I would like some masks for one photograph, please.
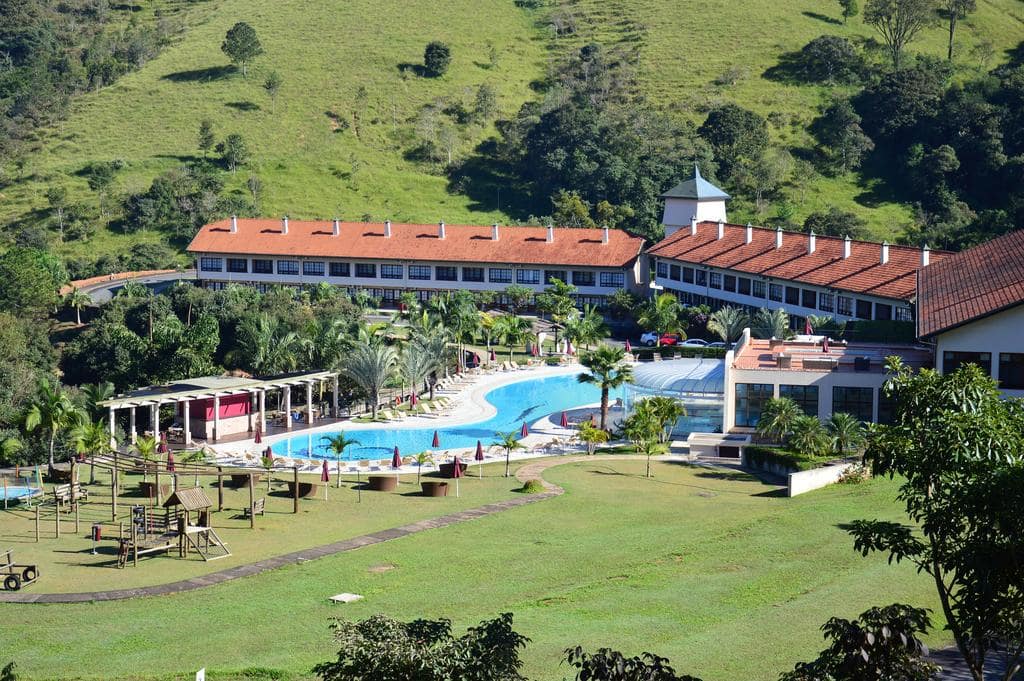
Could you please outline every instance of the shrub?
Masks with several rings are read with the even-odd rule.
[[[675,357],[676,348],[673,346],[663,346],[658,348],[658,352],[663,359],[669,359]]]
[[[434,77],[442,76],[447,71],[451,61],[451,52],[449,47],[445,43],[437,41],[433,41],[426,46],[424,54],[424,69],[427,75]]]
[[[798,471],[810,470],[820,466],[827,460],[822,457],[815,457],[797,453],[788,449],[777,447],[759,446],[751,445],[743,448],[748,465],[757,468],[766,468],[772,465]]]
[[[536,494],[544,491],[544,487],[542,481],[538,479],[530,479],[525,482],[519,491],[528,494]]]
[[[838,483],[843,484],[858,484],[867,480],[870,476],[870,472],[866,466],[860,465],[854,465],[847,469],[838,480]]]

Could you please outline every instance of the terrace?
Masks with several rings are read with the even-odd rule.
[[[751,339],[739,347],[732,367],[741,370],[768,370],[814,372],[868,373],[880,374],[885,372],[885,361],[888,356],[900,356],[906,364],[915,368],[925,368],[933,366],[932,350],[922,346],[898,344],[832,342],[824,336],[797,336],[794,340],[764,339]]]

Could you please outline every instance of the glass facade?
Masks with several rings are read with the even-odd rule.
[[[818,386],[810,385],[779,385],[780,398],[788,398],[797,403],[805,414],[811,416],[818,416],[819,412],[819,390]]]
[[[992,364],[992,360],[991,353],[975,352],[945,351],[943,354],[943,373],[946,374],[952,373],[964,364],[973,363],[980,367],[985,374],[991,376]]]
[[[871,422],[873,418],[873,389],[869,387],[855,387],[833,386],[833,398],[832,413],[848,413],[863,422]]]
[[[773,386],[769,384],[753,384],[737,383],[735,387],[735,427],[756,427],[763,407],[773,396]]]

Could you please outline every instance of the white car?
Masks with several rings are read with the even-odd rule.
[[[702,339],[687,339],[681,343],[682,346],[697,347],[704,347],[709,345],[709,343]]]
[[[645,346],[654,346],[657,342],[659,337],[658,333],[651,331],[642,334],[640,338],[640,343]]]

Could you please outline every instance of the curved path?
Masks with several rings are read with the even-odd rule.
[[[532,461],[520,467],[516,472],[516,478],[521,482],[531,479],[540,479],[545,489],[542,493],[526,495],[396,527],[286,554],[171,583],[127,589],[72,593],[40,593],[0,591],[0,602],[13,603],[75,603],[95,601],[107,601],[187,592],[314,559],[346,552],[410,535],[475,519],[555,497],[565,493],[563,488],[543,480],[542,473],[553,466],[586,461],[643,459],[636,455],[608,455],[604,456],[570,456]]]

